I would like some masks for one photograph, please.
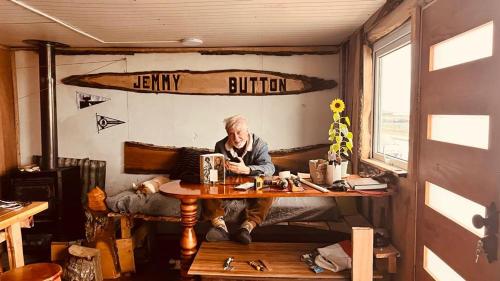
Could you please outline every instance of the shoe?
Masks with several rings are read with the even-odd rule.
[[[211,242],[226,241],[230,240],[229,238],[229,234],[226,230],[221,227],[211,227],[207,233],[205,239],[207,240],[205,241]]]
[[[249,231],[245,228],[240,228],[238,232],[235,237],[234,237],[236,241],[241,243],[244,244],[250,244],[252,241],[252,239]]]

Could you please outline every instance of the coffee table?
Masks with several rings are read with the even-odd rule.
[[[200,199],[233,199],[256,198],[287,197],[340,197],[347,196],[351,197],[368,196],[388,196],[393,192],[380,192],[372,193],[351,191],[335,192],[322,192],[303,184],[304,191],[298,192],[293,192],[273,187],[267,187],[258,191],[253,188],[245,191],[235,190],[234,186],[248,182],[253,182],[253,177],[244,176],[228,177],[224,184],[216,184],[212,185],[208,184],[190,183],[179,181],[173,181],[163,184],[159,189],[163,195],[180,199],[181,223],[183,227],[182,236],[180,241],[181,251],[181,276],[184,278],[189,278],[187,273],[196,253],[198,244],[194,228],[197,222],[197,210],[198,206],[197,201]],[[356,174],[349,177],[358,177]]]

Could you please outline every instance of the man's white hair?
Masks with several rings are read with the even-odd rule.
[[[226,131],[240,124],[244,124],[247,128],[248,127],[248,123],[246,118],[241,115],[235,115],[224,119],[224,123]]]

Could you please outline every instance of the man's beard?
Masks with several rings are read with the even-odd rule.
[[[238,143],[234,143],[234,147],[238,149],[240,149],[244,147],[246,143],[246,141],[242,141]]]

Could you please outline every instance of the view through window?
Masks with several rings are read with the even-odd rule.
[[[383,161],[389,164],[407,169],[408,154],[409,152],[409,123],[410,103],[411,81],[411,55],[410,32],[410,25],[406,24],[387,36],[378,41],[374,46],[375,86],[374,131],[373,158]]]

